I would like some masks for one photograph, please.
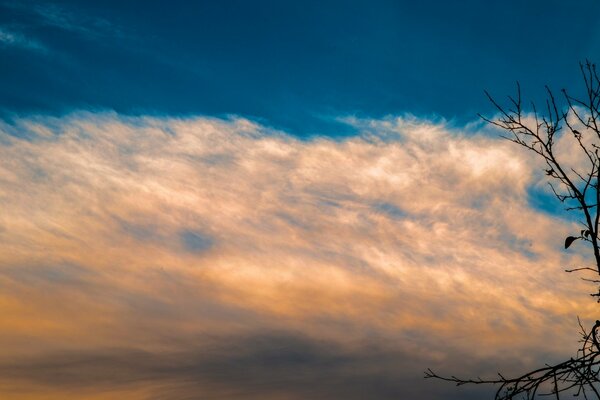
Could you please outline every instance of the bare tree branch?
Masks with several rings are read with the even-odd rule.
[[[580,233],[566,238],[565,249],[578,240],[591,247],[595,265],[566,269],[566,272],[589,272],[600,275],[600,249],[598,238],[600,219],[600,114],[600,79],[595,65],[588,61],[579,64],[584,86],[584,97],[571,96],[564,88],[561,92],[567,107],[562,111],[552,90],[546,85],[546,112],[541,115],[533,102],[531,112],[525,113],[522,107],[521,87],[517,82],[516,97],[508,96],[509,106],[505,107],[486,91],[485,94],[497,111],[497,115],[492,118],[479,115],[483,120],[504,131],[501,137],[529,150],[542,159],[546,165],[545,173],[552,193],[564,206],[567,211],[574,213],[580,218],[583,228]],[[553,365],[547,365],[513,378],[498,374],[498,378],[488,379],[477,378],[473,379],[439,375],[429,368],[425,372],[425,378],[433,378],[454,383],[458,386],[470,384],[477,385],[486,384],[498,386],[495,395],[496,400],[522,399],[531,400],[539,397],[550,396],[558,400],[562,398],[561,394],[600,400],[600,345],[598,336],[599,320],[587,331],[578,317],[581,334],[580,347],[575,357]],[[581,154],[565,153],[558,144],[567,140],[574,140]],[[596,285],[596,293],[590,294],[600,302],[600,279],[580,278],[587,282]]]

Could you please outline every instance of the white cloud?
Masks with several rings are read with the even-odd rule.
[[[348,346],[374,336],[402,351],[452,362],[453,351],[470,353],[474,358],[507,355],[530,362],[524,354],[562,353],[575,346],[575,314],[591,319],[595,309],[574,277],[560,273],[569,259],[558,250],[571,225],[530,208],[527,189],[536,184],[529,159],[507,142],[475,134],[467,136],[442,124],[415,119],[347,120],[365,133],[339,142],[322,138],[302,141],[242,119],[224,120],[203,118],[169,119],[81,113],[62,118],[27,118],[3,125],[0,140],[0,242],[1,308],[6,322],[0,342],[15,357],[30,351],[70,348],[78,337],[78,348],[131,347],[153,350],[165,347],[164,337],[186,340],[200,334],[221,335],[265,329],[290,330]]]

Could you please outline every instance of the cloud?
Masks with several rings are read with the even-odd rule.
[[[500,364],[524,368],[570,354],[577,346],[575,315],[593,319],[595,310],[582,284],[562,272],[564,264],[585,262],[584,258],[559,251],[563,239],[576,226],[531,207],[528,190],[539,183],[529,158],[505,141],[410,117],[375,120],[346,119],[362,134],[339,141],[320,138],[302,141],[244,119],[125,117],[109,113],[79,113],[60,118],[31,117],[0,125],[0,241],[0,304],[3,320],[0,382],[15,394],[38,390],[67,399],[88,376],[108,377],[85,389],[98,396],[110,390],[128,391],[127,398],[155,398],[228,396],[238,398],[360,398],[360,388],[379,388],[382,399],[417,390],[424,399],[442,395],[420,379],[425,366],[472,374],[493,373]],[[120,370],[120,384],[110,387],[110,371]],[[64,381],[52,378],[52,371],[63,371]]]
[[[43,52],[46,52],[47,50],[42,44],[35,40],[28,37],[21,33],[10,30],[5,27],[0,27],[0,45],[15,47],[18,47],[31,50],[35,50]]]
[[[48,27],[68,32],[74,33],[86,38],[100,41],[107,38],[117,38],[122,39],[129,36],[123,28],[104,18],[89,15],[76,8],[70,8],[60,5],[51,3],[41,4],[35,4],[19,2],[5,1],[0,3],[0,7],[17,12],[15,19],[18,19],[20,25],[30,28]]]
[[[343,347],[336,343],[316,340],[291,332],[278,332],[220,337],[218,341],[204,337],[197,338],[196,343],[179,352],[150,352],[110,348],[91,351],[54,353],[43,357],[35,356],[5,364],[0,370],[5,378],[14,382],[34,380],[40,384],[42,390],[58,388],[65,394],[70,390],[83,394],[90,386],[108,391],[126,393],[128,398],[168,399],[196,397],[213,398],[275,399],[283,397],[291,399],[323,399],[342,398],[347,399],[420,397],[419,384],[420,376],[416,379],[410,375],[413,363],[420,362],[418,355],[399,352],[392,352],[376,343],[364,343],[358,348]],[[443,386],[434,384],[432,392],[441,398],[454,398],[443,395]],[[151,387],[151,394],[135,392],[140,386]],[[473,398],[482,391],[478,390],[459,398]],[[124,388],[131,388],[127,393]]]
[[[106,19],[97,17],[93,17],[71,11],[59,6],[55,4],[38,4],[30,9],[40,17],[44,24],[68,31],[80,33],[85,35],[91,38],[100,39],[107,36],[116,37],[120,37],[124,36],[124,32],[118,27]]]

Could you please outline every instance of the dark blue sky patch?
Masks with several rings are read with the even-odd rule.
[[[214,243],[214,239],[211,237],[199,231],[193,230],[184,230],[179,232],[179,236],[181,243],[186,250],[190,252],[197,253],[201,253],[208,250],[213,247]]]
[[[390,217],[394,219],[401,219],[406,217],[407,215],[402,209],[395,205],[391,203],[385,202],[376,203],[371,207],[378,212],[383,213]]]
[[[376,0],[283,2],[271,0],[212,2],[189,2],[181,0],[144,2],[58,0],[54,2],[28,1],[0,1],[0,29],[22,36],[22,42],[5,40],[0,47],[0,116],[36,113],[64,114],[74,110],[113,110],[125,114],[245,116],[303,137],[320,134],[336,137],[354,134],[351,128],[335,119],[341,115],[373,117],[410,112],[422,116],[438,115],[454,121],[471,121],[478,112],[489,113],[494,110],[482,93],[485,88],[499,96],[511,93],[516,79],[521,81],[524,93],[537,100],[542,97],[545,83],[558,89],[579,83],[577,61],[600,54],[600,33],[596,18],[600,10],[600,3],[588,0],[572,8],[557,0],[486,2],[471,0],[461,2]],[[565,22],[568,29],[549,29],[547,21]],[[543,62],[548,54],[560,54],[550,63]],[[40,48],[26,44],[39,42]]]
[[[566,205],[560,202],[551,191],[549,187],[530,186],[527,191],[529,204],[535,209],[553,217],[557,217],[569,221],[576,221],[576,213],[566,211]]]

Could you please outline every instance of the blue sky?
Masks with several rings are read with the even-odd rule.
[[[524,91],[536,98],[546,83],[561,89],[577,82],[577,62],[595,56],[600,49],[600,32],[596,22],[600,4],[588,0],[576,6],[558,1],[495,2],[481,1],[442,2],[438,1],[225,1],[219,2],[157,1],[137,2],[105,1],[9,2],[0,3],[0,26],[2,30],[0,77],[0,107],[4,115],[36,113],[62,114],[81,109],[114,110],[122,114],[239,115],[255,119],[298,135],[338,135],[350,133],[347,127],[335,123],[336,118],[347,114],[372,117],[410,113],[421,116],[436,116],[463,122],[492,110],[483,94],[483,89],[502,95],[510,93],[516,80],[522,81]]]
[[[600,50],[600,3],[544,1],[418,1],[294,1],[0,1],[0,326],[0,397],[15,399],[242,399],[246,400],[479,399],[492,394],[493,387],[456,387],[422,379],[426,367],[448,375],[496,377],[496,372],[517,373],[572,356],[577,344],[577,315],[586,323],[597,319],[597,304],[589,297],[590,284],[563,272],[566,266],[584,266],[587,260],[581,240],[564,250],[564,238],[581,232],[575,218],[565,216],[548,188],[544,162],[506,140],[476,117],[495,113],[483,90],[501,97],[512,92],[518,79],[526,96],[540,102],[546,85],[579,89],[578,61],[597,58]],[[560,163],[581,171],[587,164],[578,142],[562,131],[554,137]],[[579,128],[596,147],[594,132]]]

